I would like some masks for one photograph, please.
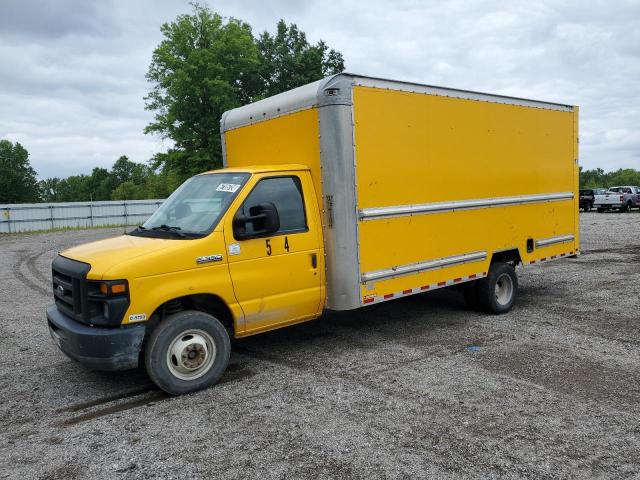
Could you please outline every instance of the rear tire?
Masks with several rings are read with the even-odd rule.
[[[597,208],[597,212],[599,213],[603,213],[604,211],[604,209],[602,208]]]
[[[502,314],[510,311],[516,301],[518,288],[517,276],[514,267],[508,263],[498,262],[491,265],[487,277],[481,280],[477,281],[477,292],[478,302],[484,311],[495,314]]]
[[[225,371],[228,364],[231,350],[229,334],[221,322],[211,315],[197,311],[183,311],[168,317],[157,326],[149,338],[145,352],[145,364],[148,375],[159,388],[172,395],[179,395],[203,389],[215,384]]]
[[[620,208],[620,212],[623,213],[629,212],[631,208],[631,202],[627,202]]]

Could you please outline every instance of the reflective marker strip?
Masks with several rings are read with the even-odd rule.
[[[482,272],[480,273],[472,274],[468,276],[460,277],[432,284],[425,285],[392,293],[381,295],[382,296],[377,295],[365,296],[362,300],[362,305],[366,305],[378,303],[398,298],[421,293],[442,288],[456,284],[458,284],[482,278],[487,276],[487,272]]]
[[[459,277],[453,279],[404,290],[397,292],[381,295],[369,295],[364,297],[361,301],[362,305],[367,305],[379,303],[394,299],[438,289],[486,277],[488,272],[480,272],[482,273],[470,274],[469,276]],[[575,255],[580,255],[580,251],[576,250],[547,257],[527,262],[527,265],[542,263]]]
[[[529,265],[542,263],[567,257],[575,255],[580,255],[580,253],[577,249],[575,252],[571,251],[567,253],[563,253],[555,255],[552,255],[548,257],[543,257],[539,259],[530,261],[525,264]]]

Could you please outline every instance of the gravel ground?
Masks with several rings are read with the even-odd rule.
[[[57,251],[73,245],[118,234],[118,229],[78,231],[0,237],[0,478],[288,478],[640,478],[640,212],[624,214],[581,214],[583,256],[520,270],[520,298],[512,313],[492,317],[467,310],[460,295],[450,290],[414,296],[352,312],[327,314],[317,321],[238,341],[234,346],[230,367],[219,385],[199,393],[172,399],[152,387],[144,372],[94,373],[67,359],[50,341],[44,310],[52,301],[49,284],[50,262]]]

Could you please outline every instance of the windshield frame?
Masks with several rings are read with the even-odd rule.
[[[234,203],[237,197],[249,182],[252,176],[252,172],[242,171],[230,171],[219,170],[193,176],[186,180],[161,204],[160,208],[175,194],[181,190],[189,182],[194,178],[207,176],[232,174],[243,176],[244,178],[240,187],[228,197],[226,207],[220,210],[218,214],[213,220],[210,227],[200,232],[194,232],[168,229],[161,229],[155,226],[155,229],[147,228],[143,226],[156,212],[151,215],[143,222],[134,229],[125,233],[127,235],[156,238],[183,240],[190,240],[203,238],[209,236],[216,228],[224,216],[229,210]]]

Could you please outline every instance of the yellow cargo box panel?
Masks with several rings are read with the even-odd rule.
[[[428,93],[357,86],[353,89],[356,177],[358,189],[360,264],[364,303],[414,292],[416,286],[424,290],[486,275],[492,254],[515,249],[524,264],[574,254],[577,247],[576,166],[573,109],[500,103],[472,98],[456,98]]]

